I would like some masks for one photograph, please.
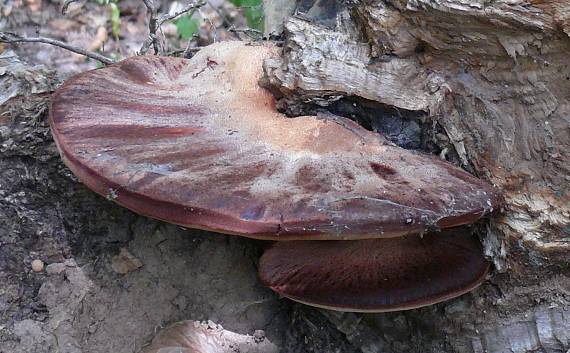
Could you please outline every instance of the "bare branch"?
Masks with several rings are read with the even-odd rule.
[[[88,57],[92,59],[97,60],[106,65],[114,64],[112,63],[116,62],[112,59],[97,53],[86,50],[55,39],[43,37],[23,37],[14,33],[8,32],[4,32],[0,31],[0,42],[12,44],[15,43],[42,43],[51,45],[56,46],[81,55]]]
[[[161,50],[160,44],[156,33],[158,29],[158,24],[157,20],[158,14],[158,9],[154,6],[154,2],[151,0],[143,0],[143,2],[147,8],[150,13],[149,24],[149,35],[143,44],[139,51],[139,55],[145,55],[152,44],[154,50],[154,54],[157,55]]]
[[[181,48],[172,50],[167,52],[166,55],[169,56],[173,56],[181,54],[183,54],[182,57],[189,59],[195,53],[203,49],[205,47],[199,46],[197,47],[188,47],[184,49]]]
[[[155,9],[154,4],[152,1],[148,0],[143,0],[143,2],[148,9],[152,11],[156,10]]]
[[[213,22],[210,17],[206,16],[198,9],[198,11],[201,17],[208,21],[210,25],[213,30],[213,41],[214,43],[217,42],[217,28]]]
[[[223,22],[228,28],[233,26],[231,22],[224,13],[221,9],[215,6],[208,0],[207,3],[220,17],[223,21]],[[238,39],[240,39],[238,34],[235,32],[230,32]]]
[[[250,28],[243,28],[239,29],[234,27],[235,26],[231,26],[228,30],[229,32],[238,33],[243,33],[247,35],[249,37],[253,39],[259,39],[263,36],[263,32],[260,31],[256,29]]]
[[[182,9],[178,11],[171,15],[169,14],[165,14],[161,16],[158,20],[158,25],[160,26],[165,22],[175,19],[180,16],[187,13],[192,10],[197,9],[205,5],[206,3],[207,2],[202,0],[196,3],[192,3],[187,5]]]
[[[158,6],[155,6],[153,0],[142,0],[150,13],[149,24],[149,35],[139,51],[139,55],[143,55],[146,54],[151,46],[153,47],[155,56],[164,51],[157,35],[157,33],[162,25],[166,22],[174,19],[193,10],[198,9],[205,5],[205,0],[202,0],[188,4],[182,9],[173,14],[164,14],[159,17],[158,10]]]
[[[184,52],[183,57],[187,59],[191,58],[194,54],[203,49],[205,47],[199,46],[197,47],[187,47]]]
[[[77,0],[65,0],[62,7],[61,11],[62,15],[65,15],[70,4],[79,1]]]
[[[187,45],[185,51],[184,49],[183,57],[188,59],[192,57],[194,54],[196,52],[202,49],[204,47],[197,46],[199,47],[191,47],[193,38],[191,38],[187,41]]]

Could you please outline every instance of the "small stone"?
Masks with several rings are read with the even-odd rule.
[[[254,341],[257,343],[259,343],[265,340],[265,332],[262,330],[256,330],[253,335]]]
[[[113,270],[117,273],[122,274],[126,274],[139,268],[143,266],[142,262],[128,251],[126,248],[121,248],[120,253],[112,258],[112,262],[111,266]]]
[[[37,272],[42,272],[44,268],[44,264],[42,260],[36,259],[37,260],[33,260],[31,264],[32,270],[34,272],[39,273]]]
[[[171,302],[175,305],[176,305],[179,310],[182,311],[188,306],[188,299],[187,297],[183,295],[179,295]]]
[[[66,264],[64,263],[53,263],[46,266],[46,271],[49,276],[50,276],[62,273],[64,272],[66,268]]]

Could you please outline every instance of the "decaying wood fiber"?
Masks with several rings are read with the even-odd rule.
[[[360,3],[351,10],[366,36],[363,40],[354,39],[352,35],[335,31],[295,17],[286,23],[286,40],[283,59],[265,61],[266,85],[283,95],[324,105],[343,96],[356,96],[404,109],[426,111],[432,119],[444,127],[464,166],[471,165],[478,175],[491,181],[505,190],[508,207],[495,225],[507,241],[533,251],[533,260],[545,263],[566,263],[570,244],[570,104],[570,71],[567,58],[570,48],[567,14],[570,7],[563,2],[536,2],[527,4],[499,1],[490,5],[479,1],[373,1]]]

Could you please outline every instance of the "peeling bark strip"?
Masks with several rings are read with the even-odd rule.
[[[499,227],[509,239],[520,239],[548,257],[553,256],[566,262],[570,248],[570,145],[570,96],[570,69],[568,59],[570,44],[568,33],[570,5],[567,1],[495,2],[487,5],[477,1],[450,1],[443,4],[432,0],[414,1],[395,0],[358,6],[355,10],[369,20],[362,22],[374,33],[388,33],[395,30],[381,14],[386,9],[399,12],[401,20],[395,28],[422,43],[425,51],[422,55],[430,58],[424,67],[441,74],[449,88],[447,99],[435,113],[440,117],[439,122],[446,128],[459,150],[465,149],[466,158],[494,182],[509,190],[506,196],[509,209]],[[391,36],[390,50],[407,41]]]
[[[532,353],[536,352],[557,353],[566,353],[570,346],[570,309],[555,305],[536,305],[519,314],[513,311],[497,316],[496,305],[486,308],[475,302],[455,301],[438,311],[418,310],[399,313],[368,315],[365,321],[358,314],[323,311],[323,314],[345,334],[349,341],[362,347],[360,351],[378,353],[395,351],[402,352],[431,352],[436,353],[447,352],[476,353]],[[433,328],[433,336],[426,335],[427,327]],[[415,327],[418,323],[426,325],[420,328]],[[378,331],[386,338],[378,338]],[[420,337],[414,332],[421,332]]]
[[[563,1],[505,1],[485,2],[479,1],[388,0],[384,1],[360,1],[352,9],[356,21],[364,31],[367,43],[358,43],[351,35],[337,32],[293,17],[285,26],[286,40],[283,58],[266,60],[264,83],[274,92],[302,101],[313,100],[322,105],[346,95],[355,95],[401,108],[425,110],[444,127],[464,164],[474,166],[477,172],[507,191],[507,212],[496,226],[511,249],[520,243],[538,251],[532,260],[541,263],[566,263],[570,249],[570,104],[569,20],[570,3]],[[497,264],[503,263],[504,253],[495,259]],[[501,253],[497,248],[489,252]]]
[[[292,18],[286,24],[287,43],[284,58],[267,59],[264,64],[267,80],[264,84],[270,88],[277,89],[282,95],[289,96],[293,95],[316,99],[328,96],[348,96],[352,95],[409,110],[418,110],[429,111],[432,104],[440,100],[438,77],[419,67],[417,59],[405,59],[395,58],[389,61],[373,60],[368,44],[355,41],[349,35],[329,30],[323,27],[316,26],[307,21],[297,18]]]

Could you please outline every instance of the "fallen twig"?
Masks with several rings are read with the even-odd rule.
[[[196,3],[192,3],[187,5],[182,9],[178,11],[171,15],[169,14],[165,14],[161,16],[158,20],[158,25],[160,26],[165,22],[175,19],[180,16],[192,10],[197,9],[205,5],[207,1],[203,1],[203,0]]]
[[[14,33],[8,32],[4,32],[0,31],[0,42],[5,43],[13,44],[14,43],[42,43],[51,45],[59,47],[84,56],[88,57],[92,59],[97,60],[106,65],[114,64],[112,63],[116,62],[112,59],[103,55],[80,48],[64,42],[55,39],[44,37],[24,37]]]
[[[61,12],[63,16],[64,15],[65,15],[70,4],[79,1],[77,0],[65,0],[62,6]]]
[[[203,49],[205,47],[200,46],[198,47],[188,47],[184,49],[181,48],[172,50],[167,52],[165,56],[175,56],[181,54],[183,54],[182,58],[183,57],[188,59],[189,58],[195,53]]]
[[[200,8],[206,4],[205,0],[201,0],[197,2],[190,3],[180,10],[172,14],[164,14],[159,17],[158,11],[158,7],[155,5],[153,0],[142,0],[150,13],[149,24],[149,35],[139,51],[139,55],[143,55],[147,53],[151,46],[153,47],[155,56],[156,55],[163,52],[162,47],[156,33],[165,22],[175,19],[180,16],[187,13],[192,10]]]
[[[233,24],[231,22],[221,10],[221,9],[215,6],[208,0],[207,3],[218,15],[223,21],[223,22],[228,28],[233,26]],[[230,32],[238,39],[240,39],[238,34],[235,32]]]
[[[149,24],[149,36],[144,42],[140,50],[139,51],[139,55],[145,55],[152,44],[154,50],[154,54],[157,55],[161,50],[160,44],[157,37],[156,33],[158,29],[157,21],[158,15],[158,9],[154,5],[153,0],[143,0],[143,2],[147,8],[150,13]]]
[[[208,21],[210,25],[213,30],[213,41],[214,43],[217,42],[217,28],[215,24],[213,22],[210,17],[206,16],[198,9],[198,11],[201,17]]]
[[[231,26],[228,30],[229,32],[236,33],[243,33],[247,35],[249,37],[253,39],[258,39],[262,37],[263,36],[263,32],[259,30],[251,28],[243,28],[239,29],[234,27],[235,26]]]

